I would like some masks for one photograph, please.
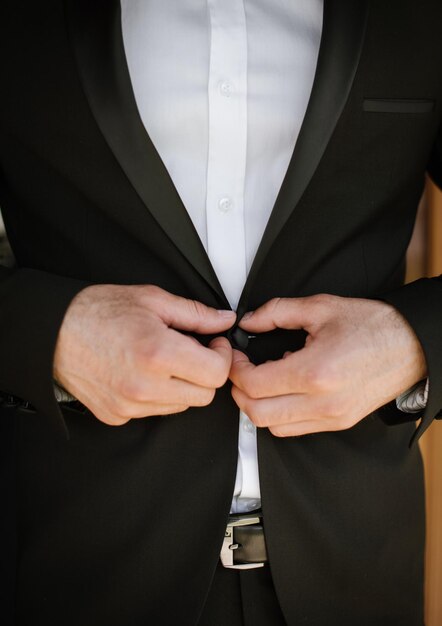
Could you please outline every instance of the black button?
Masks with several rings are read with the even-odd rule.
[[[249,342],[249,337],[247,333],[242,329],[237,326],[228,332],[228,338],[233,348],[243,351],[243,350],[247,349]]]

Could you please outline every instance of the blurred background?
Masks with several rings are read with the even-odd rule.
[[[422,437],[421,444],[425,467],[427,500],[427,538],[426,561],[426,626],[442,626],[442,421],[437,421],[431,426]],[[420,206],[413,237],[408,252],[408,265],[407,280],[411,281],[423,276],[433,276],[442,274],[442,192],[428,180]],[[427,304],[431,308],[431,301]]]

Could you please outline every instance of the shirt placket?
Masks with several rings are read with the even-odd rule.
[[[211,30],[210,58],[208,88],[209,128],[206,216],[207,220],[207,252],[232,308],[236,309],[241,292],[247,278],[247,263],[244,206],[247,146],[247,33],[245,9],[243,0],[208,0]],[[256,430],[246,415],[240,414],[238,469],[232,510],[249,510],[259,506],[259,485],[256,444]]]
[[[208,0],[211,29],[211,40],[208,91],[209,115],[209,135],[206,208],[207,226],[207,248],[210,259],[232,308],[236,309],[247,275],[244,215],[244,196],[247,143],[247,33],[243,0]]]

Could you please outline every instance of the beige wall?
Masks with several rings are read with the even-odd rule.
[[[426,626],[442,626],[442,421],[437,421],[431,426],[421,439],[421,447],[424,457],[427,499],[427,538],[426,561]],[[442,274],[442,193],[429,181],[422,203],[412,243],[409,252],[409,267],[408,277],[411,281],[423,275],[432,276]]]
[[[423,437],[422,444],[426,472],[427,506],[426,600],[426,616],[427,626],[442,626],[442,422],[436,422]],[[430,276],[442,274],[442,194],[435,186],[430,183],[426,193],[427,215],[427,234],[426,238],[428,245],[426,250],[427,264],[427,274]]]

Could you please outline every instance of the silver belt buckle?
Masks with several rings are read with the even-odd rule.
[[[234,552],[240,545],[233,543],[233,528],[239,526],[246,526],[260,523],[260,517],[244,517],[229,522],[227,525],[220,555],[220,559],[223,566],[226,568],[241,570],[246,570],[259,568],[264,566],[265,562],[234,564]]]

